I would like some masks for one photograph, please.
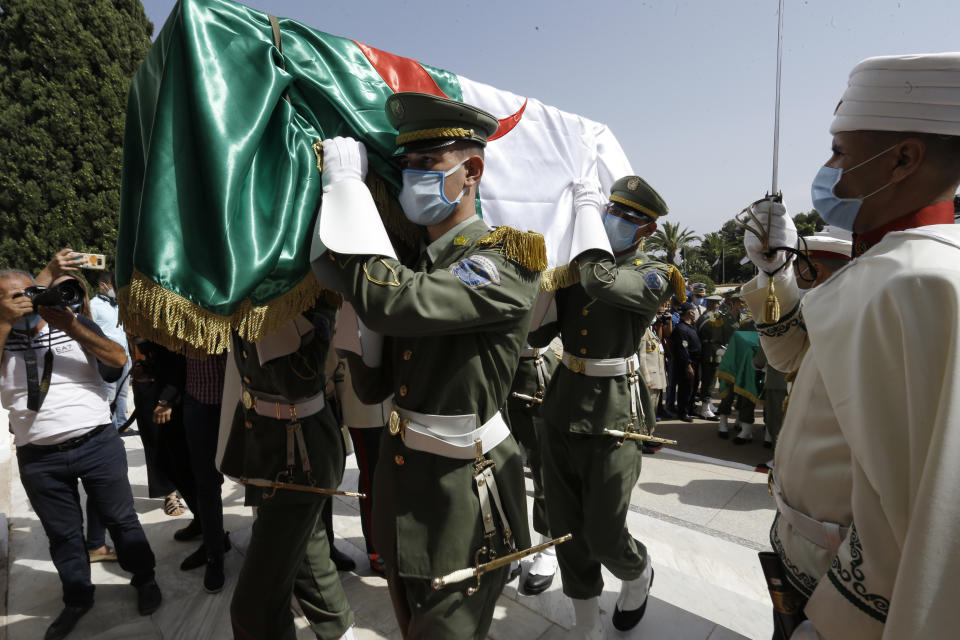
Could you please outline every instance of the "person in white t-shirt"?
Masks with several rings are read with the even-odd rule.
[[[159,607],[162,596],[154,578],[155,560],[136,513],[128,479],[125,449],[115,429],[111,427],[107,382],[117,381],[127,359],[122,347],[105,337],[94,322],[66,307],[34,306],[25,290],[34,285],[33,277],[23,271],[0,270],[0,401],[8,412],[10,428],[15,440],[21,482],[49,540],[51,555],[63,585],[64,608],[47,630],[45,640],[64,638],[93,604],[94,588],[90,579],[89,559],[83,533],[83,517],[76,486],[79,479],[114,541],[120,567],[133,574],[131,584],[137,589],[140,614],[149,615]]]

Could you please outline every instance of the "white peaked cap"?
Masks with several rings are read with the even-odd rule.
[[[960,52],[873,57],[862,61],[851,71],[847,88],[836,110],[830,133],[863,130],[915,132],[960,136]]]
[[[798,239],[797,248],[802,251],[812,253],[817,252],[835,254],[839,257],[850,258],[852,251],[852,237],[850,233],[838,228],[828,226],[816,234]]]

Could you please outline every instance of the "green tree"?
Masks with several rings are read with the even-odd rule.
[[[681,230],[678,223],[672,223],[668,221],[664,221],[652,236],[645,241],[646,250],[662,252],[667,263],[676,264],[675,259],[678,253],[691,247],[693,242],[700,238],[687,228]]]
[[[798,214],[793,217],[794,222],[800,236],[809,236],[823,229],[825,224],[817,211],[814,209],[807,213],[802,213]]]
[[[150,48],[153,25],[146,17],[140,0],[0,0],[0,229],[0,265],[37,271],[59,249],[67,245],[79,251],[113,254],[116,242],[125,104],[131,77]]]
[[[730,250],[727,242],[719,232],[704,234],[700,247],[700,254],[704,261],[708,266],[706,273],[709,273],[714,281],[722,280],[723,270],[722,260]]]

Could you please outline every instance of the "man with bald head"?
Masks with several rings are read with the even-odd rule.
[[[762,273],[744,287],[744,296],[758,318],[772,277],[783,314],[776,323],[757,325],[771,365],[783,371],[798,370],[776,452],[772,488],[779,509],[770,536],[790,585],[798,591],[807,619],[791,638],[955,638],[955,595],[960,587],[960,554],[955,540],[960,524],[960,505],[954,497],[960,476],[960,230],[953,223],[953,200],[960,182],[960,53],[869,58],[855,67],[831,127],[833,153],[812,184],[813,204],[827,223],[853,232],[853,260],[801,299],[785,251],[766,256],[760,239],[747,233],[745,250]],[[783,205],[767,200],[756,207],[762,222],[770,225],[770,247],[794,246],[797,232]]]

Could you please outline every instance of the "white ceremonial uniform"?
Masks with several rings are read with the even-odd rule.
[[[960,527],[960,504],[955,495],[960,482],[960,229],[953,225],[935,225],[887,235],[882,241],[807,295],[801,307],[792,274],[777,282],[777,294],[786,312],[777,324],[759,326],[760,340],[772,366],[786,372],[799,368],[775,456],[776,478],[785,503],[808,517],[842,526],[825,528],[841,536],[817,547],[779,513],[770,537],[794,585],[811,598],[804,612],[826,639],[919,638],[955,638],[957,633],[956,597],[960,590],[960,558],[955,541]],[[756,315],[761,309],[767,290],[756,279],[744,286],[743,295]]]

